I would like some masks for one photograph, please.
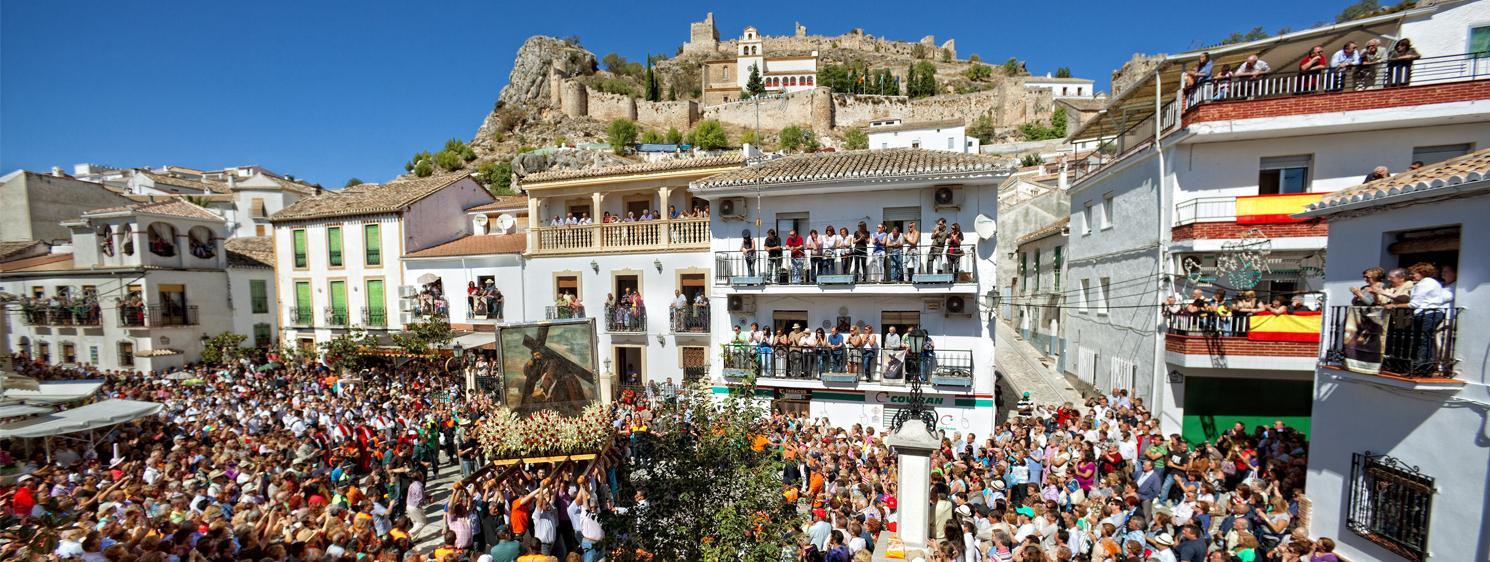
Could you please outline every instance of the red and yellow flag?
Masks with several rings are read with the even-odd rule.
[[[1298,194],[1240,196],[1235,199],[1236,224],[1273,224],[1302,222],[1301,218],[1296,220],[1292,215],[1303,211],[1305,207],[1318,201],[1324,193],[1303,193]]]
[[[1319,343],[1322,324],[1322,315],[1318,312],[1298,312],[1286,315],[1275,315],[1263,312],[1249,316],[1249,326],[1248,339],[1256,341],[1305,342]]]

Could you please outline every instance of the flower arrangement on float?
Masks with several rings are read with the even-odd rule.
[[[478,422],[475,437],[489,459],[506,459],[594,453],[604,450],[614,434],[608,406],[592,402],[576,416],[565,416],[550,410],[538,411],[525,418],[504,406],[497,405]]]

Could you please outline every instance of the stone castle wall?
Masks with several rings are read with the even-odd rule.
[[[702,110],[703,119],[715,119],[725,124],[745,128],[754,128],[758,123],[763,130],[776,130],[790,125],[809,126],[816,128],[813,109],[815,96],[832,96],[826,89],[820,88],[816,90],[796,92],[779,96],[764,98],[758,102],[754,100],[736,101],[707,107]]]
[[[588,89],[588,106],[585,116],[604,122],[620,119],[637,120],[637,108],[635,99],[625,95],[606,93]]]
[[[1054,106],[1049,90],[1029,90],[1012,85],[1004,88],[966,94],[937,96],[913,100],[903,96],[873,96],[836,94],[825,88],[773,97],[760,101],[758,107],[759,125],[762,129],[775,130],[790,125],[809,126],[819,133],[825,133],[838,129],[867,127],[874,120],[895,119],[911,122],[963,119],[969,122],[983,115],[990,115],[999,126],[1011,127],[1028,122],[1047,120]],[[702,112],[702,119],[718,119],[723,123],[751,129],[757,125],[757,102],[747,100],[706,107]]]
[[[689,100],[652,102],[617,94],[599,92],[576,80],[562,79],[553,82],[554,97],[558,98],[561,111],[568,117],[581,118],[587,117],[604,122],[620,119],[633,120],[646,127],[662,129],[675,128],[684,131],[692,127],[699,119],[698,102]]]
[[[639,99],[636,103],[637,121],[642,125],[663,130],[674,127],[680,131],[688,131],[699,119],[698,103],[691,101],[664,101],[652,102]]]

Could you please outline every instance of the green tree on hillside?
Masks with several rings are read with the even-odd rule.
[[[931,62],[922,61],[910,66],[907,75],[907,95],[913,98],[925,97],[935,95],[938,91],[935,66]]]
[[[847,150],[862,150],[868,148],[868,135],[862,128],[854,128],[845,132],[844,137],[844,145]]]
[[[709,119],[699,122],[689,136],[689,143],[703,150],[716,150],[725,148],[729,146],[728,136],[719,120]]]
[[[351,187],[365,183],[364,181],[355,177],[351,177],[353,178],[348,179],[344,185],[344,187]]]
[[[642,133],[640,140],[641,144],[659,144],[663,143],[663,136],[655,130],[649,129]]]
[[[764,83],[757,65],[751,64],[750,73],[745,90],[748,95],[752,97],[760,95],[765,92],[765,88]]]
[[[652,66],[652,57],[648,55],[644,83],[645,96],[648,101],[660,101],[661,97],[660,86]]]
[[[977,81],[987,80],[992,77],[992,69],[986,65],[979,63],[975,63],[965,70],[963,75],[970,80]]]
[[[811,134],[810,130],[804,133],[803,129],[795,125],[791,125],[782,129],[779,134],[779,144],[781,149],[788,151],[797,151],[803,147],[807,137]]]
[[[485,163],[477,169],[478,178],[493,196],[511,195],[515,193],[511,189],[511,180],[512,168],[509,160],[500,160]]]
[[[1017,58],[1011,57],[1002,65],[1002,67],[1004,74],[1010,76],[1015,76],[1020,74],[1023,68],[1023,66]]]
[[[670,127],[666,133],[664,140],[666,144],[674,144],[672,145],[682,144],[683,140],[683,134],[675,127]]]
[[[1058,67],[1055,72],[1055,77],[1060,78],[1071,78],[1072,75],[1069,67]]]
[[[990,115],[983,115],[976,119],[972,124],[967,127],[966,131],[968,135],[978,138],[982,144],[991,143],[996,133],[995,123]]]
[[[638,128],[635,122],[625,119],[616,119],[610,123],[607,129],[607,139],[614,153],[619,155],[624,153],[626,149],[636,141],[638,134]]]

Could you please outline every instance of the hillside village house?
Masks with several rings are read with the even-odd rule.
[[[923,376],[927,381],[925,393],[935,407],[942,429],[986,435],[993,428],[993,319],[985,305],[996,284],[994,242],[975,233],[980,220],[989,235],[997,212],[996,188],[1007,175],[991,158],[913,148],[783,156],[692,182],[693,195],[710,200],[712,222],[709,226],[715,300],[710,373],[717,393],[747,376],[756,375],[759,395],[777,411],[828,418],[834,424],[884,427],[907,402],[906,376]],[[902,245],[865,243],[862,259],[855,259],[852,236],[861,224],[872,232],[907,231],[914,223],[920,231],[919,246],[911,253]],[[872,341],[842,352],[811,347],[812,339],[794,339],[798,329],[831,337],[835,328],[847,339],[849,330],[874,336]],[[824,231],[830,226],[849,232],[849,245],[809,253],[811,230]],[[792,337],[795,345],[760,346],[749,341],[753,325]],[[933,233],[939,220],[961,227],[961,245]],[[770,249],[775,244],[796,246],[791,231],[804,238],[801,251]]]
[[[1054,99],[1089,99],[1095,97],[1094,82],[1090,79],[1067,77],[1055,77],[1048,74],[1044,76],[1030,76],[1025,78],[1025,87],[1050,90]]]
[[[471,333],[458,337],[457,341],[467,349],[494,348],[493,329],[496,324],[541,319],[547,300],[530,298],[523,273],[528,227],[528,201],[526,195],[499,196],[493,202],[466,209],[467,234],[449,242],[405,254],[402,261],[404,279],[439,278],[452,294],[447,300],[447,318],[452,328]]]
[[[747,25],[738,41],[734,58],[707,61],[703,64],[702,79],[703,104],[707,106],[741,100],[740,93],[746,89],[753,68],[757,69],[767,93],[789,93],[814,89],[818,66],[817,52],[813,51],[809,55],[787,56],[767,56],[764,49],[762,38],[755,27]]]
[[[690,182],[739,168],[744,160],[737,154],[583,170],[557,170],[535,173],[523,178],[531,225],[526,234],[527,245],[520,274],[492,273],[498,278],[520,278],[522,285],[505,294],[524,295],[521,302],[508,301],[506,321],[596,318],[601,374],[623,386],[671,380],[678,384],[706,376],[710,354],[710,312],[718,309],[710,282],[710,218],[691,214],[707,209],[707,203],[694,197],[688,189]],[[648,211],[661,217],[639,220]],[[588,215],[589,224],[553,224],[579,222]]]
[[[57,365],[92,365],[102,369],[160,370],[198,360],[205,338],[231,330],[261,340],[271,333],[273,320],[269,310],[250,296],[267,291],[272,282],[263,263],[248,255],[234,256],[224,242],[228,234],[224,219],[184,200],[169,199],[93,210],[63,224],[72,231],[71,253],[55,253],[0,263],[0,290],[20,297],[8,306],[10,348],[28,357]]]
[[[119,192],[101,184],[68,177],[58,169],[49,174],[20,170],[16,170],[0,177],[0,224],[0,242],[19,247],[20,242],[31,248],[36,242],[43,246],[59,245],[64,246],[71,242],[72,232],[61,222],[76,219],[83,211],[134,203]],[[47,251],[42,247],[35,247],[33,251]],[[13,252],[6,252],[0,259],[5,259]]]
[[[959,119],[925,122],[904,122],[898,118],[871,122],[867,131],[870,150],[880,150],[894,148],[921,148],[931,150],[977,154],[979,150],[980,139],[967,135],[964,121]]]
[[[1039,352],[1056,363],[1057,371],[1063,370],[1065,357],[1061,313],[1067,301],[1065,297],[1069,288],[1065,272],[1065,252],[1069,234],[1069,217],[1064,217],[1017,238],[1017,283],[1012,285],[1018,291],[1012,291],[1010,325]]]
[[[448,318],[445,302],[464,288],[446,285],[438,279],[405,279],[400,259],[406,255],[449,242],[467,234],[466,209],[494,201],[485,188],[466,175],[446,175],[399,180],[385,184],[363,184],[302,199],[269,217],[274,229],[276,296],[283,342],[307,349],[357,327],[376,335],[428,318]]]
[[[1106,112],[1084,125],[1072,138],[1109,138],[1097,152],[1109,156],[1098,166],[1079,169],[1071,188],[1071,238],[1067,265],[1075,302],[1062,321],[1073,360],[1066,369],[1098,389],[1129,388],[1155,410],[1165,431],[1208,440],[1238,420],[1250,426],[1281,420],[1307,433],[1321,319],[1318,310],[1329,225],[1292,216],[1328,194],[1357,185],[1379,165],[1399,174],[1415,162],[1431,164],[1490,144],[1490,77],[1482,57],[1464,52],[1472,39],[1485,36],[1490,2],[1447,2],[1210,50],[1215,70],[1259,54],[1274,70],[1257,78],[1207,82],[1193,88],[1180,88],[1182,73],[1195,69],[1200,52],[1167,56],[1157,70],[1112,100]],[[1295,73],[1296,63],[1314,46],[1326,42],[1327,55],[1351,40],[1361,46],[1376,38],[1388,49],[1396,37],[1412,39],[1421,57],[1407,66],[1378,67],[1374,73],[1322,76]],[[1221,289],[1232,302],[1249,290],[1264,304],[1275,298],[1303,301],[1293,314],[1236,314],[1218,323],[1182,313],[1195,289],[1208,299]],[[1181,313],[1164,322],[1160,306],[1173,296]]]
[[[1484,390],[1490,381],[1486,353],[1490,346],[1490,295],[1488,291],[1490,246],[1490,148],[1475,153],[1327,195],[1305,208],[1300,218],[1327,220],[1329,260],[1323,285],[1327,298],[1323,355],[1316,370],[1312,399],[1312,425],[1307,492],[1312,501],[1311,535],[1335,537],[1343,560],[1469,560],[1483,557],[1484,544],[1471,538],[1481,535],[1489,504],[1485,495],[1487,446],[1483,432],[1487,405]],[[1363,286],[1362,271],[1372,267],[1407,268],[1424,261],[1434,265],[1444,290],[1438,300],[1416,288],[1409,306],[1390,308],[1361,306],[1350,290]]]

